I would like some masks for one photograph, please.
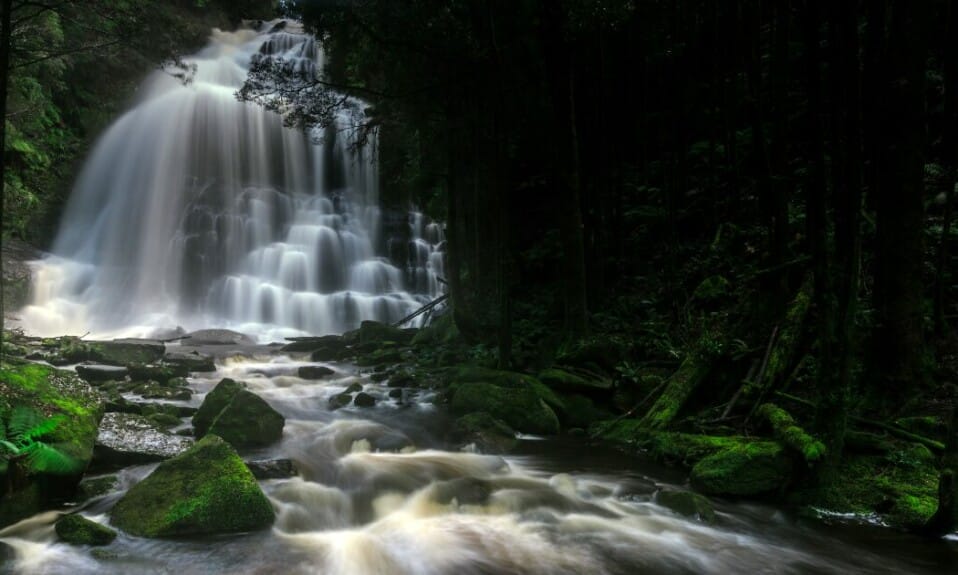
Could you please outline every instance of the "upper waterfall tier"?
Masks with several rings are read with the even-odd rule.
[[[37,263],[33,304],[20,312],[25,329],[39,334],[145,332],[151,328],[224,326],[261,334],[336,333],[355,327],[362,320],[396,321],[440,291],[442,229],[413,211],[405,216],[406,225],[383,231],[379,204],[376,136],[357,133],[366,107],[359,100],[348,100],[331,126],[306,132],[285,127],[282,116],[236,98],[255,58],[273,57],[302,74],[315,75],[324,67],[321,45],[292,25],[279,25],[266,22],[260,30],[214,31],[209,46],[184,60],[182,68],[155,72],[143,83],[133,108],[116,120],[100,139],[86,163],[71,195],[51,258]],[[387,246],[398,241],[408,246],[401,261],[387,259]]]

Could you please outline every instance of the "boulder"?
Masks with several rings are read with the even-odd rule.
[[[164,384],[154,381],[150,381],[143,383],[138,383],[132,388],[132,392],[146,399],[153,399],[176,400],[186,401],[192,398],[192,392],[189,388]]]
[[[75,545],[86,545],[97,546],[108,545],[116,538],[117,534],[113,529],[90,520],[78,514],[69,514],[58,520],[55,525],[55,531],[62,541]]]
[[[352,402],[353,398],[351,394],[347,392],[343,392],[332,396],[329,398],[328,403],[329,407],[334,410],[348,405]]]
[[[146,478],[132,487],[118,502],[111,512],[112,524],[133,535],[156,538],[191,536],[243,532],[266,528],[274,522],[274,511],[269,501],[260,489],[253,474],[227,442],[214,435],[209,435],[183,454],[162,463]]]
[[[125,366],[132,364],[149,364],[159,361],[165,353],[165,345],[161,342],[150,340],[122,339],[112,341],[90,342],[86,343],[91,359],[108,365]]]
[[[706,523],[714,523],[716,519],[715,512],[710,500],[702,495],[688,491],[672,490],[660,490],[655,497],[656,503],[686,517],[694,518]]]
[[[85,478],[78,484],[75,501],[81,503],[106,494],[116,490],[119,483],[117,475],[106,475],[102,476]]]
[[[294,338],[287,344],[280,348],[280,352],[311,352],[322,349],[341,350],[345,348],[346,344],[339,335],[329,335],[328,336],[314,337]]]
[[[298,376],[303,379],[314,380],[323,379],[336,373],[335,370],[325,366],[317,365],[319,366],[303,366],[298,369]]]
[[[234,331],[223,329],[207,329],[189,333],[186,337],[190,346],[196,346],[207,345],[211,346],[226,345],[255,345],[256,341],[247,335]]]
[[[494,414],[506,424],[519,431],[533,434],[554,435],[559,433],[559,422],[555,413],[536,393],[532,388],[527,386],[513,387],[502,387],[488,383],[460,383],[453,396],[451,406],[453,414],[464,415],[479,412]]]
[[[124,367],[104,365],[86,364],[86,365],[76,365],[76,372],[79,377],[84,380],[91,383],[97,383],[115,380],[121,380],[128,374],[128,370]]]
[[[274,409],[264,400],[256,394],[244,389],[237,392],[212,423],[207,433],[219,436],[236,448],[257,447],[269,445],[281,439],[286,419]]]
[[[245,388],[244,384],[235,381],[231,379],[225,378],[218,383],[206,396],[197,411],[192,420],[193,426],[196,431],[196,436],[201,436],[205,435],[215,419],[226,406],[239,391]]]
[[[515,431],[502,421],[485,412],[479,412],[466,415],[456,420],[453,430],[456,440],[463,445],[473,444],[481,451],[485,453],[506,453],[514,449],[518,443]]]
[[[371,407],[375,406],[376,402],[376,397],[364,392],[360,392],[356,394],[353,400],[354,404],[359,407]]]
[[[334,361],[342,359],[349,355],[348,344],[341,338],[337,336],[335,340],[325,340],[312,349],[311,361]]]
[[[738,443],[706,457],[697,462],[692,469],[690,478],[693,489],[709,495],[728,496],[757,496],[777,493],[784,489],[791,477],[792,463],[781,443],[769,441],[754,441]]]
[[[277,479],[284,479],[293,477],[298,474],[293,461],[289,459],[275,459],[277,460],[253,461],[247,461],[246,464],[255,477],[260,480]]]
[[[168,433],[150,419],[139,415],[122,413],[107,413],[102,419],[94,451],[96,465],[103,468],[116,468],[132,465],[161,461],[178,455],[188,449],[194,442],[190,439]]]
[[[170,352],[163,356],[163,363],[180,366],[184,368],[189,372],[212,372],[216,371],[215,363],[212,357],[195,351],[191,352]]]
[[[363,321],[358,331],[358,338],[360,344],[392,342],[404,344],[409,344],[415,334],[415,330],[411,331],[404,330],[384,323],[372,321]]]

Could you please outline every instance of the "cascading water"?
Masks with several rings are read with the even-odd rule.
[[[323,53],[319,44],[292,24],[274,27],[269,22],[259,30],[215,31],[208,47],[184,62],[194,69],[189,83],[163,72],[155,72],[142,87],[136,105],[114,123],[99,141],[83,170],[67,208],[51,257],[35,264],[34,301],[20,313],[26,331],[46,336],[83,333],[145,335],[158,328],[230,327],[267,337],[282,335],[338,333],[357,326],[363,320],[397,321],[440,292],[442,229],[417,213],[409,214],[409,237],[384,238],[378,201],[376,134],[358,133],[364,112],[362,102],[350,100],[331,126],[308,133],[284,127],[281,116],[235,98],[258,54],[278,58],[302,73],[314,74],[323,67]],[[409,242],[409,261],[390,262],[385,255],[390,241]]]

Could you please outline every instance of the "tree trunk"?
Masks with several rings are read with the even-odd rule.
[[[934,300],[934,323],[936,335],[941,336],[946,332],[945,310],[946,306],[946,291],[949,284],[949,245],[953,215],[953,196],[954,188],[958,183],[958,7],[953,3],[949,3],[947,7],[946,45],[944,67],[944,116],[941,155],[941,162],[945,166],[948,176],[944,180],[944,188],[941,192],[944,199],[944,212],[938,248]]]
[[[939,503],[936,512],[928,522],[925,527],[930,534],[938,536],[944,535],[952,532],[958,528],[958,408],[953,408],[945,450],[942,460],[939,484]]]
[[[909,0],[892,0],[891,6],[886,85],[888,104],[882,119],[887,128],[876,201],[877,231],[877,258],[880,264],[876,279],[880,296],[877,306],[878,317],[872,371],[888,392],[911,385],[923,378],[923,353],[922,292],[924,192],[923,183],[925,126],[924,121],[924,87],[927,29],[925,22],[926,3]]]
[[[2,0],[2,14],[0,14],[0,65],[0,251],[2,251],[4,231],[6,191],[5,186],[6,128],[7,97],[9,82],[10,56],[12,49],[12,0]],[[5,312],[4,290],[0,288],[0,364],[4,363]],[[2,257],[0,257],[0,282],[4,276]]]

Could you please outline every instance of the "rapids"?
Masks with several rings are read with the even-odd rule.
[[[329,364],[338,374],[323,382],[301,380],[295,371],[305,363],[262,347],[242,355],[221,354],[217,372],[191,381],[196,406],[222,376],[242,380],[288,418],[282,441],[273,447],[243,454],[249,459],[291,458],[301,476],[260,482],[278,514],[273,529],[261,533],[196,540],[150,540],[121,535],[103,554],[57,542],[52,527],[58,513],[45,513],[0,532],[0,542],[12,547],[16,561],[7,564],[8,573],[68,574],[303,574],[360,575],[467,574],[796,573],[943,573],[954,559],[946,544],[939,547],[882,528],[852,523],[828,526],[801,521],[771,507],[717,501],[718,521],[713,526],[679,516],[654,502],[657,489],[680,486],[684,476],[644,460],[606,452],[577,438],[523,440],[518,455],[500,456],[453,449],[444,440],[448,422],[427,391],[398,400],[387,398],[388,387],[372,382],[349,364]],[[129,485],[151,472],[153,465],[122,470],[119,490],[87,503],[81,512],[91,520],[107,522],[109,509]],[[375,408],[345,408],[330,412],[327,400],[358,380],[380,400]]]

